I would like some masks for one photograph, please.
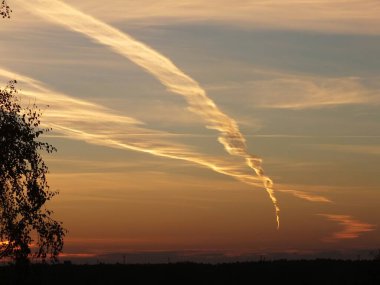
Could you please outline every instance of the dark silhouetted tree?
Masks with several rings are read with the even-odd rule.
[[[10,14],[12,11],[9,6],[5,0],[2,0],[0,4],[0,16],[3,18],[10,18]]]
[[[44,151],[51,153],[57,150],[51,145],[39,140],[40,136],[50,130],[40,128],[41,111],[34,105],[22,108],[15,86],[16,81],[11,81],[4,89],[0,89],[0,258],[9,257],[20,263],[28,261],[30,256],[44,259],[48,256],[55,259],[62,250],[64,237],[66,232],[61,223],[51,219],[52,211],[45,208],[45,203],[57,193],[50,190],[46,178],[48,169],[39,152]]]

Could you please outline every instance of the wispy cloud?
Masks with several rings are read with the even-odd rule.
[[[324,194],[329,193],[337,189],[337,186],[325,185],[315,185],[293,184],[288,184],[282,183],[277,185],[278,187],[277,191],[279,192],[288,194],[293,196],[310,202],[325,203],[335,203]],[[288,163],[291,164],[291,162]]]
[[[361,221],[357,220],[351,216],[347,215],[325,214],[317,214],[326,218],[331,221],[338,223],[342,228],[342,229],[325,238],[324,237],[324,241],[329,242],[335,242],[339,240],[346,239],[351,239],[358,238],[361,234],[375,230],[375,225],[366,223]]]
[[[337,78],[333,79],[309,78],[282,78],[264,81],[254,82],[253,89],[260,94],[266,94],[259,103],[260,107],[286,109],[297,109],[318,108],[341,105],[356,104],[367,104],[376,102],[379,103],[379,98],[374,96],[375,92],[366,89],[357,78]]]
[[[239,82],[226,84],[225,86],[210,86],[209,89],[223,89],[245,94],[244,99],[249,101],[257,107],[277,109],[291,109],[295,110],[308,109],[314,109],[346,105],[361,104],[380,104],[380,89],[379,85],[375,83],[371,89],[367,87],[362,78],[354,77],[326,78],[326,77],[301,74],[292,74],[279,71],[272,71],[255,69],[252,76],[256,77],[249,81],[243,83]],[[378,82],[378,79],[374,79],[373,82]]]
[[[80,33],[108,47],[115,52],[127,58],[151,74],[171,91],[184,97],[189,105],[188,109],[197,114],[207,122],[207,128],[217,130],[220,135],[218,140],[229,154],[243,158],[248,166],[262,182],[274,206],[277,220],[277,225],[279,228],[279,208],[277,200],[274,194],[273,183],[269,177],[265,175],[261,164],[261,160],[248,152],[244,137],[240,131],[237,122],[221,111],[211,99],[207,97],[206,91],[194,80],[177,67],[172,61],[148,46],[138,41],[126,34],[62,2],[54,0],[30,0],[28,1],[22,1],[29,10],[55,23],[60,24],[69,29]],[[66,132],[70,129],[65,128]]]
[[[31,101],[40,105],[41,103],[51,105],[44,112],[46,126],[52,126],[55,132],[62,134],[67,138],[85,141],[92,144],[147,153],[156,156],[179,160],[210,169],[214,171],[255,187],[261,187],[262,180],[245,169],[240,160],[233,160],[226,157],[216,157],[205,155],[195,151],[189,146],[179,144],[174,141],[176,134],[152,130],[144,127],[143,123],[133,118],[116,114],[111,110],[84,100],[75,99],[67,95],[51,90],[38,81],[23,75],[0,69],[0,76],[11,78],[17,78],[24,86],[22,94]],[[327,202],[328,199],[311,192],[300,190],[296,187],[292,188],[284,185],[277,185],[276,190],[313,202]],[[124,163],[118,164],[111,163],[102,167],[126,167]],[[85,167],[92,164],[84,162]],[[84,176],[84,172],[76,175]]]
[[[331,203],[333,202],[329,199],[323,196],[307,192],[303,191],[295,190],[290,190],[280,189],[279,192],[287,193],[292,195],[298,198],[312,202],[320,202],[327,203]]]
[[[267,28],[296,30],[319,31],[330,33],[380,34],[380,20],[378,16],[380,12],[380,3],[376,0],[272,0],[268,1],[230,0],[211,0],[207,1],[197,0],[186,1],[166,0],[155,1],[151,0],[130,1],[114,0],[105,9],[103,0],[82,0],[80,1],[67,1],[76,4],[80,9],[107,21],[115,22],[126,21],[143,25],[158,25],[174,23],[189,23],[202,21],[207,22],[221,22],[229,25],[240,26],[246,28]]]
[[[37,98],[40,108],[54,104],[54,108],[49,109],[44,115],[50,119],[73,124],[78,121],[85,122],[84,118],[93,118],[98,124],[103,122],[104,126],[112,122],[115,126],[135,126],[142,125],[143,123],[133,118],[126,116],[113,113],[108,109],[102,106],[86,101],[74,98],[58,92],[56,92],[44,86],[44,84],[32,78],[1,68],[0,69],[0,76],[5,80],[15,79],[21,83],[27,83],[26,89],[22,89],[22,93],[29,98],[29,102],[21,102],[24,104],[34,103]],[[91,120],[87,120],[89,124],[93,124]]]
[[[229,176],[234,177],[238,180],[252,185],[261,186],[261,178],[253,176],[246,172],[240,163],[234,160],[229,160],[225,157],[221,158],[203,155],[193,150],[191,147],[173,142],[175,135],[167,132],[157,131],[144,127],[142,122],[130,117],[116,114],[111,110],[99,105],[82,100],[76,99],[67,95],[51,90],[35,79],[0,68],[0,76],[7,78],[15,78],[22,84],[26,84],[21,93],[26,96],[21,99],[29,98],[29,101],[23,103],[36,102],[40,107],[44,104],[51,106],[44,111],[45,119],[43,123],[48,127],[53,127],[54,131],[64,135],[69,138],[85,141],[89,143],[110,147],[148,153],[157,156],[186,161],[211,169],[219,173]]]

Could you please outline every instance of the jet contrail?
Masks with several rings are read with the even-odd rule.
[[[176,134],[153,130],[141,127],[143,123],[133,118],[119,115],[113,114],[111,110],[90,102],[74,98],[68,95],[51,90],[42,83],[32,78],[4,69],[0,68],[0,77],[7,78],[16,78],[21,85],[26,84],[26,88],[22,90],[22,95],[21,99],[23,104],[30,104],[24,101],[25,97],[31,100],[36,101],[39,106],[42,104],[50,105],[50,108],[44,110],[43,116],[48,118],[47,122],[43,121],[43,124],[47,127],[53,127],[55,131],[63,134],[70,138],[85,141],[92,144],[103,145],[108,147],[126,149],[150,154],[156,156],[185,161],[205,167],[219,173],[233,178],[246,184],[258,187],[262,186],[262,180],[244,172],[241,168],[241,164],[236,162],[227,162],[224,160],[213,157],[205,156],[193,151],[186,146],[172,143],[162,139]],[[325,202],[330,201],[325,198],[319,196],[301,195],[296,191],[279,190],[302,199],[314,202]],[[90,116],[91,120],[87,120]]]
[[[189,105],[189,109],[193,112],[201,116],[208,124],[208,128],[217,130],[220,134],[218,140],[229,154],[244,158],[247,165],[253,170],[263,183],[275,208],[278,229],[279,227],[279,208],[277,200],[274,193],[272,180],[264,174],[260,159],[248,153],[245,139],[241,133],[235,120],[224,114],[206,94],[206,91],[200,87],[198,83],[175,66],[170,60],[146,45],[138,41],[124,33],[62,2],[55,0],[18,0],[31,11],[53,22],[61,24],[67,28],[83,34],[100,43],[105,45],[124,56],[150,73],[158,79],[169,90],[185,97]]]
[[[286,190],[282,189],[277,191],[280,191],[278,192],[286,193],[290,194],[301,199],[306,200],[312,202],[318,202],[329,203],[333,203],[331,200],[323,196],[319,195],[311,194],[304,191],[294,190]]]
[[[11,78],[17,78],[20,83],[25,83],[26,87],[22,91],[21,103],[29,105],[29,102],[25,102],[25,98],[36,101],[41,108],[42,104],[51,105],[43,113],[44,117],[48,118],[47,122],[43,121],[44,127],[53,127],[55,131],[62,133],[73,139],[83,140],[89,143],[116,148],[128,149],[151,154],[157,156],[180,160],[190,162],[211,169],[218,173],[223,174],[250,185],[261,186],[261,180],[246,173],[241,169],[240,163],[234,162],[227,162],[221,159],[200,154],[194,151],[187,146],[166,141],[162,139],[173,134],[154,130],[143,127],[143,123],[133,118],[114,114],[108,109],[99,105],[82,100],[73,98],[67,95],[51,90],[38,81],[29,77],[0,68],[0,77]]]

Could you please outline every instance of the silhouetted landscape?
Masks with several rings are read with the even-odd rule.
[[[114,264],[80,265],[73,265],[69,263],[52,265],[42,264],[33,264],[29,269],[27,277],[22,280],[20,274],[13,265],[0,267],[0,276],[1,284],[113,284],[380,284],[380,261],[359,260],[355,261],[343,260],[316,259],[308,261],[304,260],[292,261],[283,260],[220,264],[182,263],[132,265]]]

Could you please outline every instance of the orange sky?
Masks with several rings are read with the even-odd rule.
[[[236,257],[250,254],[307,253],[316,257],[320,252],[372,250],[379,247],[379,185],[378,170],[380,149],[379,144],[380,61],[376,55],[380,45],[377,1],[210,1],[206,3],[199,1],[114,1],[106,12],[101,1],[16,0],[11,20],[3,21],[0,30],[3,40],[0,52],[7,55],[0,60],[0,78],[4,85],[9,79],[17,79],[25,102],[32,100],[45,107],[43,121],[55,131],[46,139],[58,148],[58,154],[44,156],[50,168],[49,181],[52,188],[61,192],[49,205],[69,231],[65,249],[66,256],[89,258],[100,255],[127,252],[193,252],[200,256],[206,252]],[[275,207],[279,207],[280,227],[277,231]]]

